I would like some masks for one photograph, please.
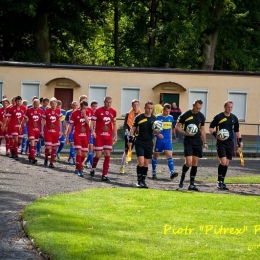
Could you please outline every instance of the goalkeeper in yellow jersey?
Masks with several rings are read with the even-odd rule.
[[[122,158],[120,170],[120,173],[125,173],[125,166],[131,158],[128,158],[129,154],[131,157],[131,152],[133,148],[133,145],[130,149],[128,146],[128,137],[135,117],[139,114],[141,114],[141,112],[139,108],[140,107],[140,103],[139,100],[135,99],[133,100],[132,101],[132,107],[130,111],[126,114],[123,127],[125,135],[125,149]]]

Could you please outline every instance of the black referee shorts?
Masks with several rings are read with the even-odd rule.
[[[201,158],[202,158],[202,147],[203,143],[201,137],[195,137],[187,138],[185,137],[183,142],[184,146],[184,153],[185,157],[190,156],[195,156]]]
[[[221,141],[217,140],[216,147],[219,159],[220,158],[221,158],[225,157],[230,160],[232,160],[232,159],[234,144],[232,140]]]
[[[135,149],[137,157],[142,156],[144,156],[145,159],[151,159],[153,154],[153,141],[144,141],[137,138],[136,137],[135,144]]]

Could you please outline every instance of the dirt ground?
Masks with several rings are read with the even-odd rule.
[[[48,196],[53,194],[98,187],[121,187],[136,188],[136,161],[134,158],[125,169],[126,174],[119,174],[120,163],[121,159],[115,158],[111,159],[109,175],[111,180],[110,182],[101,182],[101,171],[103,159],[99,162],[95,177],[90,177],[88,168],[84,170],[85,177],[81,178],[74,174],[74,166],[68,165],[65,156],[60,161],[55,163],[56,168],[52,169],[43,166],[43,157],[39,158],[37,164],[33,165],[29,163],[25,155],[21,155],[20,161],[16,161],[5,156],[0,156],[1,163],[0,174],[0,257],[2,260],[17,259],[42,259],[42,258],[26,236],[21,225],[21,216],[24,206],[41,197]],[[249,195],[260,196],[260,186],[256,184],[250,184],[228,185],[230,191],[221,191],[216,188],[216,182],[209,182],[207,179],[212,177],[217,178],[217,170],[218,162],[217,158],[204,158],[200,160],[197,176],[199,180],[196,183],[201,192],[224,194]],[[178,189],[178,183],[179,177],[173,180],[169,179],[168,167],[165,159],[160,159],[157,172],[158,180],[151,180],[151,166],[149,169],[149,175],[147,182],[149,188],[154,189],[188,192],[187,188],[189,184],[187,181],[182,189]],[[234,159],[229,166],[227,176],[240,176],[250,174],[259,174],[259,159],[246,159],[245,160],[245,167],[241,167],[238,159]],[[182,156],[174,156],[175,168],[176,172],[180,173],[184,160]]]

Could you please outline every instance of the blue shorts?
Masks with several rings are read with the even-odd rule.
[[[23,134],[26,135],[28,134],[28,130],[27,125],[25,128],[24,126]]]
[[[159,153],[165,151],[170,151],[174,150],[172,148],[172,144],[171,139],[165,138],[161,139],[157,138],[155,138],[154,148],[154,152]]]
[[[94,139],[92,135],[90,133],[89,144],[93,144],[92,145],[94,144]]]
[[[66,138],[63,134],[60,138],[59,136],[59,142],[65,142]]]
[[[74,137],[72,132],[70,132],[69,137],[69,141],[70,143],[74,143]]]

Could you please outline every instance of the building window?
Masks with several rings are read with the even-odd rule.
[[[21,96],[23,100],[27,100],[29,105],[30,104],[31,104],[32,97],[37,96],[39,99],[40,91],[40,81],[22,81],[21,84]]]
[[[234,105],[233,108],[232,113],[236,115],[239,121],[245,121],[246,117],[247,99],[247,92],[245,91],[234,90],[230,90],[228,93],[228,99],[232,101],[233,101]]]
[[[2,100],[3,96],[3,83],[4,81],[0,79],[0,95],[1,99],[0,100]]]
[[[91,101],[96,100],[98,103],[98,107],[103,106],[104,102],[104,97],[106,97],[107,91],[107,86],[105,85],[92,84],[90,85],[89,86],[89,93],[88,102],[90,106],[91,102]]]
[[[122,86],[121,91],[121,115],[124,116],[131,108],[131,104],[133,99],[135,99],[139,100],[140,96],[140,87],[136,86]]]
[[[203,101],[203,105],[201,111],[202,112],[206,119],[207,117],[207,107],[208,93],[208,89],[190,89],[189,92],[189,108],[192,108],[193,102],[197,99],[201,99]]]

